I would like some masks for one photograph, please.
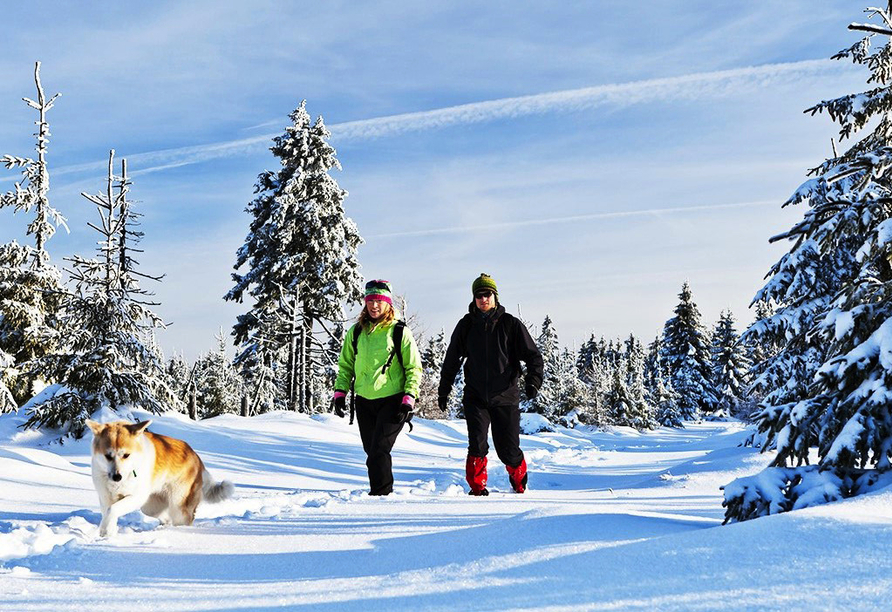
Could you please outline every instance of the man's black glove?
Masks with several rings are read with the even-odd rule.
[[[401,407],[395,414],[394,418],[394,422],[398,424],[403,423],[411,423],[414,416],[414,411],[405,407]]]
[[[535,399],[538,393],[538,389],[531,383],[527,383],[525,387],[525,391],[527,396],[529,400]]]
[[[335,392],[333,399],[334,412],[338,417],[343,418],[346,414],[346,395],[341,392]]]
[[[440,410],[445,411],[447,410],[448,402],[448,396],[446,396],[440,395],[442,396],[438,396],[438,406]]]

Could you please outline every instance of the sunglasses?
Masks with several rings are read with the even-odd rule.
[[[484,299],[489,298],[493,296],[493,292],[491,291],[482,291],[484,292],[479,292],[475,294],[475,299]]]
[[[382,290],[389,290],[388,286],[387,281],[375,280],[367,282],[365,286],[366,290],[371,290],[375,289]]]

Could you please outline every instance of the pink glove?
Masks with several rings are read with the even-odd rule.
[[[334,391],[332,402],[335,414],[340,417],[344,416],[346,412],[346,393],[342,391]]]
[[[413,396],[407,394],[403,396],[401,404],[403,408],[407,408],[409,410],[414,410],[415,400]]]

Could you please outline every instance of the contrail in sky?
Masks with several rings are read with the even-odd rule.
[[[501,99],[455,106],[429,111],[417,112],[343,123],[331,126],[334,141],[365,139],[463,124],[481,123],[494,120],[552,113],[583,111],[602,106],[625,107],[653,101],[693,100],[711,96],[726,95],[744,88],[762,88],[778,82],[788,82],[793,75],[798,78],[841,69],[840,62],[822,59],[766,65],[607,85]]]
[[[684,213],[772,205],[780,206],[781,202],[774,200],[755,201],[735,203],[638,210],[605,212],[588,214],[505,222],[482,225],[446,227],[377,234],[366,236],[367,239],[428,236],[498,230],[598,220],[644,216],[658,216],[668,214]]]
[[[454,126],[553,113],[577,112],[605,106],[624,107],[655,101],[693,100],[713,96],[722,96],[749,88],[763,88],[801,78],[850,69],[849,65],[825,59],[819,59],[757,66],[616,84],[612,84],[465,104],[427,111],[415,112],[328,125],[332,135],[332,142],[336,145],[351,141],[364,140]],[[160,150],[126,155],[135,175],[232,156],[268,148],[273,137],[280,135],[280,131],[275,133],[216,143]],[[53,176],[105,168],[106,162],[99,162],[65,166],[53,170]]]

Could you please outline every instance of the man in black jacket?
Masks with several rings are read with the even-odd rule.
[[[527,483],[527,467],[519,442],[520,424],[518,379],[521,373],[521,361],[526,364],[526,392],[529,398],[535,397],[543,379],[543,359],[524,324],[499,304],[496,282],[489,276],[482,273],[472,284],[473,301],[467,314],[458,323],[452,335],[442,368],[437,401],[441,409],[446,408],[449,393],[464,359],[464,394],[462,400],[468,429],[469,447],[466,465],[466,475],[471,495],[489,495],[486,488],[487,474],[488,432],[491,422],[493,439],[497,454],[506,467],[512,487],[517,493],[523,493]]]

